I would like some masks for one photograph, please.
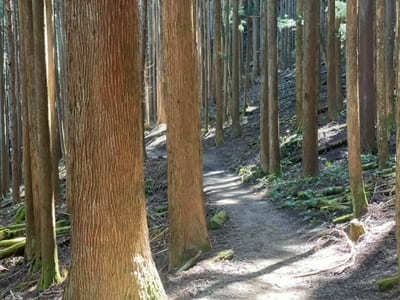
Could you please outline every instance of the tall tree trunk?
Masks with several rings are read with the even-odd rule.
[[[350,185],[352,195],[353,209],[354,216],[357,218],[367,210],[367,201],[364,189],[361,161],[360,140],[359,104],[358,77],[358,0],[348,0],[347,5],[347,29],[346,60],[347,74],[346,78],[347,94],[347,126],[349,171]]]
[[[8,155],[8,151],[6,147],[6,133],[7,129],[6,114],[6,102],[5,83],[4,76],[6,69],[4,65],[4,48],[6,36],[5,37],[4,22],[4,17],[0,22],[0,46],[2,51],[0,54],[0,101],[1,99],[0,108],[0,113],[1,145],[0,143],[1,151],[1,197],[7,192],[9,183],[9,172],[7,160]]]
[[[328,111],[329,119],[332,120],[336,119],[338,111],[337,105],[336,86],[336,59],[335,40],[336,42],[335,33],[336,33],[335,26],[335,0],[328,0],[328,27],[327,50],[327,74],[328,96]]]
[[[259,27],[260,21],[259,23],[260,18],[259,14],[260,10],[260,0],[252,0],[254,1],[253,6],[253,27],[252,25],[253,33],[253,80],[255,80],[260,72],[259,55],[258,51],[259,49],[258,37],[259,33]]]
[[[239,54],[239,20],[238,7],[239,1],[233,1],[233,36],[232,43],[233,51],[232,78],[232,89],[233,93],[232,106],[231,105],[232,111],[232,136],[236,137],[241,135],[240,116],[240,88],[239,90],[240,83]]]
[[[198,64],[196,60],[195,35],[195,30],[191,15],[193,1],[177,0],[175,1],[163,1],[165,16],[163,25],[164,33],[164,50],[166,78],[167,115],[168,187],[169,217],[169,268],[181,266],[188,258],[195,255],[200,250],[207,250],[210,246],[206,224],[204,202],[202,188],[202,160],[200,138],[200,92],[198,82]]]
[[[387,110],[387,118],[388,133],[390,134],[394,125],[394,100],[395,78],[394,50],[395,42],[395,35],[396,5],[395,0],[385,0],[385,14],[384,29],[385,59],[385,71],[384,75],[385,91],[385,95]]]
[[[31,160],[31,140],[29,126],[30,96],[34,94],[34,88],[33,81],[28,79],[33,77],[33,63],[34,59],[33,36],[32,2],[20,0],[18,4],[20,29],[21,53],[21,66],[20,70],[21,74],[21,92],[22,110],[23,132],[23,166],[26,214],[26,236],[25,257],[27,261],[31,261],[35,257],[35,247],[36,237],[35,220],[33,204],[32,183]]]
[[[142,118],[143,126],[142,130],[143,148],[143,156],[145,160],[147,158],[145,138],[145,134],[146,112],[146,66],[147,39],[148,35],[147,30],[147,0],[142,0],[142,5],[141,36],[141,74],[142,102]]]
[[[305,43],[304,60],[304,88],[303,111],[303,148],[302,167],[304,176],[313,176],[317,175],[319,167],[318,154],[318,140],[317,109],[318,92],[319,72],[319,64],[320,60],[319,55],[319,44],[318,40],[319,36],[318,30],[319,22],[319,1],[304,1],[304,14],[305,34],[304,39]]]
[[[72,227],[71,268],[64,298],[68,300],[85,299],[167,299],[153,262],[149,245],[143,185],[143,163],[141,69],[139,42],[138,2],[129,0],[84,2],[77,0],[66,1],[67,42],[68,46],[67,59],[68,104],[69,114],[68,122],[69,180],[68,195],[72,200]]]
[[[156,22],[156,44],[157,66],[157,79],[156,83],[157,91],[157,105],[158,123],[161,124],[166,123],[166,106],[169,104],[165,101],[165,97],[163,88],[165,79],[163,74],[164,70],[164,57],[162,56],[163,42],[163,38],[161,33],[162,31],[162,26],[163,12],[160,8],[160,0],[156,0],[156,11],[155,9],[156,15],[155,14]]]
[[[11,118],[11,128],[12,156],[12,182],[13,198],[15,203],[20,203],[20,191],[19,189],[21,180],[20,175],[20,154],[18,142],[18,124],[17,107],[18,103],[16,90],[16,86],[15,82],[17,69],[15,55],[15,44],[14,39],[15,27],[13,32],[12,12],[10,8],[15,9],[11,4],[12,0],[7,0],[4,2],[4,6],[7,11],[8,43],[9,66],[10,74],[9,87],[10,91],[9,96],[10,96]]]
[[[35,95],[38,133],[37,140],[37,158],[39,177],[40,220],[41,244],[41,261],[42,267],[41,278],[39,284],[39,289],[46,289],[52,284],[61,281],[59,273],[55,229],[55,217],[52,173],[51,150],[48,111],[49,105],[46,78],[45,30],[44,1],[32,1],[34,42],[34,53]]]
[[[400,142],[400,104],[399,100],[400,100],[399,94],[397,94],[396,109],[396,154],[396,198],[395,202],[396,208],[396,227],[397,249],[397,263],[398,267],[397,274],[398,278],[400,278],[400,146],[399,148]],[[400,91],[400,48],[398,44],[396,55],[397,63],[397,80],[396,87],[397,91]],[[397,21],[398,29],[400,28],[400,0],[397,0]],[[400,34],[398,30],[398,35]]]
[[[225,47],[224,52],[225,56],[224,71],[224,98],[225,120],[228,121],[230,104],[230,77],[229,73],[230,57],[230,27],[229,23],[230,5],[230,0],[225,0],[225,8],[224,6],[225,14],[225,26],[224,39]]]
[[[335,62],[336,70],[335,74],[336,78],[336,85],[335,83],[336,89],[337,105],[338,111],[339,111],[343,110],[344,106],[343,100],[342,81],[341,59],[341,47],[342,43],[340,33],[339,33],[341,22],[341,18],[336,18],[335,23],[335,29],[336,27],[335,34]]]
[[[214,0],[214,19],[215,41],[214,43],[215,47],[214,51],[215,59],[215,75],[216,89],[215,93],[216,97],[217,112],[216,119],[216,144],[217,146],[222,144],[224,135],[223,126],[223,72],[223,55],[221,29],[222,21],[222,17],[221,15],[222,11],[221,4],[221,0]]]
[[[250,0],[247,0],[246,3],[247,7],[246,8],[246,23],[247,27],[246,34],[246,53],[245,58],[246,56],[245,74],[243,98],[244,115],[246,114],[246,110],[248,105],[248,98],[251,78],[250,77],[250,53],[251,45],[250,47],[251,38],[250,23],[251,25],[250,10]]]
[[[51,172],[53,196],[55,203],[60,203],[60,192],[59,177],[58,160],[59,156],[58,151],[60,143],[58,125],[56,105],[55,80],[55,59],[54,22],[54,13],[53,0],[45,0],[46,17],[46,41],[47,51],[46,55],[47,59],[46,61],[47,73],[47,87],[48,91],[49,115],[50,143],[51,167],[52,174]]]
[[[376,94],[374,68],[374,49],[376,48],[370,45],[375,45],[374,35],[375,7],[375,1],[371,0],[362,0],[359,4],[359,49],[363,49],[359,53],[359,81],[360,113],[360,118],[361,148],[364,153],[372,153],[376,152],[376,115],[377,111],[376,104]]]
[[[262,39],[262,61],[263,65],[261,75],[262,83],[261,90],[261,105],[260,128],[260,161],[261,167],[264,173],[269,173],[269,119],[268,94],[269,94],[268,87],[268,43],[267,39],[268,29],[268,9],[267,0],[264,0],[263,6]]]
[[[296,15],[297,13],[296,26],[296,124],[297,128],[301,128],[302,124],[303,104],[303,61],[303,4],[303,0],[297,0],[297,10]]]
[[[388,158],[388,146],[387,123],[387,106],[385,96],[385,46],[384,39],[385,41],[384,22],[385,0],[376,0],[376,48],[377,52],[376,71],[376,80],[377,102],[377,129],[378,151],[378,158],[379,168],[382,169],[386,167]]]
[[[279,128],[279,118],[278,95],[278,65],[277,32],[277,0],[268,0],[268,32],[267,36],[268,50],[268,102],[269,110],[268,108],[269,128],[269,153],[270,157],[269,168],[270,173],[275,174],[281,174],[280,159]]]

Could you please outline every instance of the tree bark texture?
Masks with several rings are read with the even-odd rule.
[[[199,69],[196,59],[195,29],[192,17],[193,1],[177,0],[163,2],[165,17],[163,21],[165,69],[167,113],[168,191],[169,213],[169,267],[174,268],[182,265],[190,258],[196,255],[199,250],[204,250],[210,247],[207,230],[202,185],[202,159],[200,139],[200,90],[197,73]]]
[[[143,182],[143,172],[141,66],[139,42],[139,27],[137,2],[125,0],[111,1],[102,0],[88,1],[71,0],[66,3],[67,58],[68,114],[68,143],[69,157],[68,196],[72,201],[72,227],[71,268],[64,298],[69,300],[92,299],[167,299],[153,262],[149,245]]]

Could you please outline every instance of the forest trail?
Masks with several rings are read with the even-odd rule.
[[[220,232],[210,231],[213,245],[213,256],[200,262],[190,270],[181,274],[170,276],[168,288],[171,299],[286,299],[313,299],[313,291],[319,287],[319,276],[295,278],[299,275],[337,265],[342,262],[333,259],[346,259],[347,253],[343,252],[339,253],[340,247],[334,245],[314,252],[315,242],[309,242],[310,237],[324,228],[310,228],[286,212],[278,209],[271,202],[266,199],[265,192],[256,192],[253,187],[241,184],[241,178],[226,171],[229,162],[213,148],[205,151],[203,158],[204,172],[204,191],[209,206],[226,210],[231,218],[225,229]],[[215,262],[213,258],[219,250],[233,249],[235,254],[233,260]]]

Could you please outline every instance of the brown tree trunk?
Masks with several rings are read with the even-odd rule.
[[[361,161],[360,140],[359,104],[358,77],[358,0],[347,0],[347,29],[346,60],[347,74],[346,78],[347,94],[347,127],[349,172],[350,184],[352,195],[354,217],[358,218],[363,213],[367,210],[367,202],[363,182]]]
[[[195,35],[195,29],[191,20],[192,1],[176,0],[176,1],[163,1],[165,16],[163,25],[164,33],[164,52],[166,77],[167,117],[168,185],[169,219],[169,267],[173,268],[181,265],[189,258],[197,254],[198,250],[207,250],[210,246],[206,224],[204,202],[202,188],[202,160],[200,138],[200,92],[198,82],[198,64],[196,60]]]
[[[164,73],[164,57],[162,56],[163,42],[163,38],[161,33],[162,31],[162,26],[163,12],[160,8],[160,0],[155,1],[156,4],[156,11],[155,9],[156,15],[155,14],[156,22],[156,46],[157,66],[156,64],[157,78],[156,84],[157,90],[157,113],[158,117],[157,124],[165,124],[167,120],[166,111],[166,106],[169,104],[165,101],[164,88],[164,80],[165,82]]]
[[[33,206],[32,183],[31,160],[31,140],[29,126],[30,96],[34,94],[34,90],[33,81],[28,79],[33,77],[33,64],[31,63],[34,59],[33,36],[32,2],[23,0],[18,2],[20,30],[21,52],[20,56],[21,62],[20,74],[21,82],[22,119],[23,123],[23,166],[26,214],[26,236],[25,257],[27,261],[31,261],[36,256],[40,255],[40,253],[35,253],[35,249],[36,235],[34,210]]]
[[[376,71],[376,80],[377,102],[377,129],[378,151],[378,162],[381,169],[385,168],[388,160],[388,146],[387,123],[387,105],[385,97],[385,45],[384,41],[385,37],[384,26],[384,16],[385,0],[376,0],[376,48],[377,52]]]
[[[259,55],[258,51],[259,49],[259,44],[258,39],[259,31],[260,15],[259,17],[260,7],[260,0],[254,0],[253,13],[253,27],[252,25],[253,33],[253,80],[255,80],[260,72]]]
[[[59,282],[61,279],[59,274],[57,250],[55,231],[55,217],[52,172],[51,150],[48,111],[49,106],[46,77],[45,30],[44,1],[32,1],[34,44],[34,73],[35,85],[36,119],[38,132],[37,139],[37,152],[38,174],[40,210],[41,254],[41,261],[42,267],[41,278],[39,284],[39,289],[47,289],[51,284]]]
[[[69,156],[68,195],[72,200],[72,227],[71,268],[64,298],[68,300],[93,299],[103,300],[116,299],[167,299],[153,262],[149,245],[143,185],[142,106],[138,11],[137,2],[125,0],[111,1],[86,1],[72,0],[66,2],[67,51],[68,113],[68,144]]]
[[[5,72],[4,61],[4,51],[0,53],[0,101],[1,99],[0,107],[0,114],[1,146],[0,144],[1,150],[1,196],[2,196],[7,192],[9,183],[9,173],[7,159],[8,155],[8,151],[6,145],[6,134],[7,130],[6,113],[6,102],[5,83],[4,76]],[[5,34],[4,33],[4,22],[0,22],[0,45],[1,49],[4,49]]]
[[[232,80],[232,105],[231,109],[232,119],[232,136],[236,137],[241,135],[240,116],[240,90],[239,88],[240,84],[239,53],[239,26],[238,1],[233,1],[233,34],[232,45],[233,49]]]
[[[215,39],[214,46],[215,44],[214,55],[215,67],[216,97],[217,112],[216,119],[216,144],[217,146],[222,144],[224,135],[223,126],[223,72],[223,59],[221,27],[222,23],[222,19],[221,15],[222,11],[221,4],[221,0],[214,0],[214,21]]]
[[[297,0],[297,5],[296,36],[296,124],[297,128],[301,128],[302,124],[303,104],[303,58],[303,15],[303,0]]]
[[[278,60],[277,37],[277,0],[268,0],[268,32],[267,36],[268,50],[268,99],[269,139],[269,154],[270,158],[269,165],[269,170],[271,174],[281,174],[280,159],[279,127],[278,89]]]
[[[336,57],[335,43],[336,39],[335,35],[336,31],[335,20],[335,0],[328,0],[328,26],[327,49],[327,75],[328,97],[328,111],[329,119],[332,120],[336,119],[338,111],[337,103],[336,88],[336,61]]]
[[[361,148],[363,153],[372,153],[376,152],[376,98],[374,67],[374,49],[376,48],[370,45],[375,45],[374,36],[375,6],[373,0],[362,0],[359,4],[359,49],[363,49],[359,53],[359,86],[360,128]]]
[[[15,8],[11,6],[12,0],[7,0],[4,2],[4,6],[7,12],[8,42],[8,58],[10,74],[9,86],[10,92],[11,122],[11,127],[12,157],[12,182],[13,198],[15,203],[20,203],[20,190],[19,190],[21,181],[20,174],[20,154],[18,142],[18,124],[17,107],[18,103],[16,91],[16,84],[15,84],[17,68],[16,66],[15,51],[15,43],[14,41],[15,27],[13,32],[12,23],[12,13],[11,8],[14,10]]]
[[[269,124],[268,113],[269,109],[268,104],[268,93],[269,95],[268,86],[268,44],[267,40],[268,28],[268,6],[266,2],[263,5],[263,14],[262,39],[263,43],[262,48],[262,59],[263,65],[261,75],[262,83],[261,90],[261,102],[260,131],[260,161],[261,167],[264,173],[269,173]]]
[[[46,55],[47,59],[46,61],[47,73],[47,83],[49,107],[50,143],[51,165],[52,175],[51,173],[53,196],[55,203],[60,203],[60,188],[59,181],[58,156],[58,151],[60,144],[58,125],[56,105],[55,82],[55,64],[54,59],[55,55],[54,40],[54,20],[53,15],[54,11],[53,6],[53,0],[45,0],[46,18],[46,25],[47,51]]]
[[[319,74],[319,44],[318,40],[319,36],[318,30],[319,22],[319,1],[305,1],[304,6],[304,19],[305,29],[304,43],[304,88],[303,111],[303,150],[302,167],[304,176],[313,176],[317,175],[319,167],[318,154],[318,136],[317,113],[318,88]]]
[[[391,133],[394,126],[394,101],[395,79],[394,49],[395,43],[395,35],[396,5],[395,0],[385,0],[385,14],[384,29],[385,59],[385,75],[384,79],[385,85],[385,95],[387,110],[387,117],[388,134]]]

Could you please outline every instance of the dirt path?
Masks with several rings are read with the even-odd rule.
[[[223,249],[233,249],[235,253],[233,260],[229,261],[216,262],[210,257],[203,260],[187,272],[169,277],[168,291],[171,299],[313,299],[313,290],[318,288],[319,276],[301,278],[295,278],[298,275],[336,265],[346,258],[346,253],[337,253],[341,250],[336,246],[327,247],[315,253],[311,250],[315,245],[307,242],[310,235],[310,228],[306,228],[297,219],[274,207],[272,203],[266,200],[263,193],[255,192],[251,187],[242,185],[239,177],[224,171],[229,162],[224,160],[214,148],[204,153],[204,189],[208,204],[226,210],[230,216],[230,220],[223,232],[211,232],[213,243],[213,255]],[[312,235],[323,228],[312,229]],[[335,261],[335,257],[341,260]]]

